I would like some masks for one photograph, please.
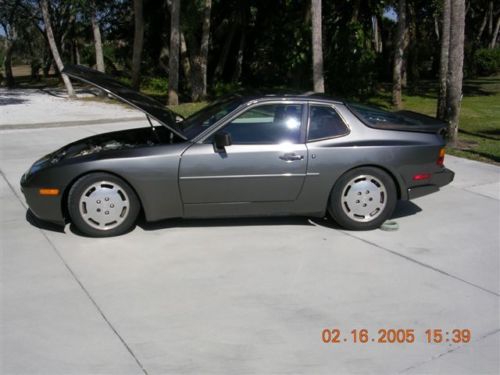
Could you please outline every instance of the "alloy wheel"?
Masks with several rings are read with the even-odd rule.
[[[371,175],[360,175],[350,180],[345,186],[342,192],[341,203],[344,213],[353,220],[360,222],[370,222],[379,216],[383,211],[387,203],[387,192],[383,183],[377,178]]]

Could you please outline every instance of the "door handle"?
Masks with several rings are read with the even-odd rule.
[[[280,159],[288,162],[301,160],[304,159],[304,156],[293,153],[286,153],[278,157],[280,158]]]

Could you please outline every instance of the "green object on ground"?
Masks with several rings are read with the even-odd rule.
[[[389,221],[385,221],[380,227],[381,230],[388,231],[395,231],[399,229],[399,225],[396,221],[388,220]]]

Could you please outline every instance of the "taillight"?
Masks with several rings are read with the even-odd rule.
[[[438,166],[442,166],[444,165],[445,149],[446,148],[441,148],[439,152],[439,156],[436,162],[436,163]]]

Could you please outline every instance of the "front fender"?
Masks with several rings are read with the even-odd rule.
[[[41,219],[60,223],[64,222],[66,200],[67,194],[72,185],[77,179],[86,174],[96,172],[105,172],[113,174],[123,179],[134,189],[138,196],[145,214],[146,220],[151,221],[182,216],[183,211],[178,182],[178,173],[181,150],[185,149],[186,145],[169,145],[122,151],[115,151],[75,158],[69,158],[24,177],[21,182],[22,189],[27,201],[35,216]],[[61,193],[58,197],[43,197],[38,194],[38,190],[43,187],[51,187],[60,189]]]

